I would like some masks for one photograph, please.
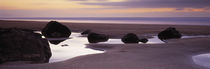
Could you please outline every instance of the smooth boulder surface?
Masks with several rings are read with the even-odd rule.
[[[166,29],[158,34],[158,38],[161,40],[173,39],[177,38],[175,39],[180,38],[182,37],[182,36],[179,31],[176,30],[176,28],[170,27]]]
[[[123,37],[122,39],[121,37],[121,41],[125,43],[139,43],[139,39],[137,35],[133,33],[129,33],[124,36]]]
[[[34,32],[30,30],[22,29],[13,28],[11,29],[0,29],[0,63],[15,61],[30,61],[32,63],[45,63],[49,62],[49,60],[51,56],[51,52],[48,41],[45,39],[43,39],[41,34],[35,33]]]
[[[41,31],[43,35],[47,38],[67,38],[65,39],[69,38],[70,34],[71,36],[71,31],[72,30],[68,29],[69,28],[65,26],[56,21],[51,21],[41,30],[43,31]],[[66,39],[62,40],[50,40],[49,39],[50,43],[54,44],[58,44],[63,41]]]
[[[105,42],[106,41],[110,38],[109,37],[108,35],[93,33],[89,33],[91,34],[88,34],[88,42],[91,43]]]

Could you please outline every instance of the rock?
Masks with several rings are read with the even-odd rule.
[[[122,42],[127,43],[139,43],[139,39],[137,35],[133,33],[129,33],[127,34],[122,38],[121,39]]]
[[[37,33],[33,33],[33,31],[21,29],[11,28],[13,29],[0,29],[0,63],[8,62],[13,61],[31,61],[33,63],[45,63],[49,62],[49,60],[51,56],[51,52],[48,41],[45,39],[41,38],[41,35]]]
[[[93,43],[104,42],[108,40],[109,38],[109,36],[103,34],[91,33],[88,35],[88,39],[89,43]]]
[[[143,38],[138,40],[140,41],[138,42],[147,43],[148,41],[148,39],[147,38]]]
[[[180,32],[175,29],[177,28],[170,27],[166,29],[158,34],[158,38],[161,40],[164,40],[177,38],[181,38],[183,36],[179,33]]]
[[[92,32],[90,31],[92,30],[85,30],[85,31],[80,34],[83,35],[87,35]]]
[[[55,21],[51,21],[41,30],[43,31],[41,31],[43,35],[47,38],[69,38],[69,37],[71,34],[71,30],[67,29],[69,28]],[[49,40],[50,42],[50,43],[54,44],[58,44],[63,41],[65,40],[56,40],[58,41],[52,40],[54,41]]]

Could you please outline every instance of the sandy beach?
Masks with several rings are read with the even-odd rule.
[[[90,44],[87,46],[96,47],[104,47],[106,48],[106,52],[101,54],[96,54],[81,56],[75,58],[60,62],[53,63],[37,64],[12,65],[0,65],[0,69],[209,69],[198,65],[193,62],[192,57],[192,56],[204,53],[209,53],[210,51],[210,37],[206,37],[204,38],[196,38],[182,39],[178,39],[170,40],[170,43],[160,44]],[[142,24],[112,24],[82,23],[61,23],[65,25],[70,29],[75,32],[81,32],[88,29],[98,33],[108,34],[111,38],[120,38],[124,35],[128,33],[135,33],[139,36],[153,34],[151,35],[156,35],[161,31],[167,28],[168,27],[174,27],[182,33],[182,34],[187,35],[210,35],[210,26],[194,25],[156,25],[150,24],[152,25]],[[0,20],[0,28],[15,28],[13,27],[20,28],[36,30],[41,30],[47,23],[48,22],[28,21],[8,21]]]

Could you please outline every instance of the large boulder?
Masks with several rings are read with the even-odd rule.
[[[121,41],[125,43],[139,43],[139,39],[137,35],[133,33],[129,33],[124,36],[123,37],[122,39],[121,37]]]
[[[41,34],[35,33],[34,32],[30,30],[20,29],[12,28],[14,29],[0,29],[0,63],[2,63],[12,61],[31,61],[33,63],[45,63],[49,62],[49,60],[51,56],[51,52],[48,41],[45,39],[43,39]]]
[[[170,27],[166,29],[158,34],[158,37],[160,40],[164,40],[177,38],[181,38],[182,36],[179,31],[176,30],[176,28]]]
[[[109,38],[109,36],[107,35],[94,33],[90,33],[89,35],[88,33],[88,39],[89,43],[93,43],[104,42],[108,40]]]
[[[51,21],[41,30],[43,31],[41,31],[43,35],[47,38],[69,38],[69,37],[71,34],[71,30],[69,29],[67,29],[69,28],[61,24],[56,21]],[[63,41],[66,39],[62,40],[50,40],[49,39],[50,43],[54,44],[58,44]]]

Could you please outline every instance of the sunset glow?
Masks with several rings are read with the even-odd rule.
[[[164,17],[165,15],[170,16],[175,15],[173,16],[177,16],[176,14],[180,14],[186,13],[192,16],[197,16],[199,13],[199,16],[210,16],[210,7],[206,3],[210,2],[209,0],[200,0],[201,4],[193,3],[199,1],[197,0],[192,0],[191,4],[187,2],[191,0],[182,1],[178,0],[177,1],[175,0],[174,3],[178,3],[173,5],[169,4],[162,4],[162,2],[154,1],[153,3],[153,0],[150,1],[142,0],[96,0],[0,0],[0,17],[21,17],[20,14],[23,16],[28,17],[36,17],[43,16],[43,13],[45,17],[55,16],[62,17],[69,17],[65,15],[67,15],[77,17],[84,17],[92,15],[96,17],[110,16],[111,17],[128,15],[133,16],[133,15],[141,17],[143,14],[143,17],[149,16]],[[159,1],[168,1],[165,3],[169,3],[173,1],[161,0]],[[156,13],[161,15],[159,15],[149,14],[152,13]],[[36,12],[36,15],[33,15],[34,12]],[[192,5],[196,4],[196,6]],[[178,2],[183,2],[181,3]],[[27,13],[25,14],[22,13]]]

